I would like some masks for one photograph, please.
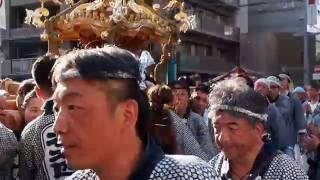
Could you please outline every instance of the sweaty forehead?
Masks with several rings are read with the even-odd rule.
[[[53,96],[52,96],[54,101],[61,101],[63,97],[64,97],[68,90],[67,86],[65,86],[67,85],[59,82],[57,85],[56,89],[55,90]]]
[[[198,91],[196,92],[198,96],[206,98],[204,97],[208,97],[208,94],[200,91]]]
[[[172,88],[173,92],[178,93],[183,93],[183,92],[187,93],[189,92],[185,89],[180,88],[178,89],[173,89]]]
[[[212,119],[215,125],[216,124],[222,124],[237,123],[239,122],[239,119],[231,115],[227,112],[223,111],[217,111],[215,114],[215,115]]]
[[[87,90],[82,86],[76,86],[79,84],[76,82],[59,82],[57,85],[57,87],[53,95],[53,100],[56,101],[70,100],[71,99],[79,98],[83,97]]]

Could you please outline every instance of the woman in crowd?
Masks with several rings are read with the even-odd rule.
[[[32,79],[27,79],[23,81],[22,81],[18,89],[16,100],[16,103],[18,110],[21,110],[21,107],[23,103],[24,99],[25,96],[34,89],[35,85],[34,80]]]
[[[35,119],[43,113],[43,110],[41,110],[42,104],[43,106],[43,101],[39,98],[37,96],[35,90],[33,90],[27,94],[24,99],[22,106],[21,106],[23,110],[24,114],[24,120],[25,124],[27,124]]]
[[[4,99],[5,106],[1,106],[0,113],[0,122],[5,126],[13,131],[19,141],[21,131],[22,131],[25,125],[23,118],[24,114],[24,112],[22,108],[21,108],[25,95],[29,92],[33,90],[35,86],[34,81],[33,79],[29,79],[22,81],[19,86],[17,93],[15,105],[13,104],[14,107],[11,107],[9,110],[7,106],[8,105],[7,98]]]
[[[156,85],[151,87],[148,91],[148,96],[150,104],[151,112],[151,121],[149,125],[150,134],[155,140],[162,148],[166,154],[175,154],[177,149],[176,148],[176,140],[175,129],[173,125],[173,121],[168,110],[168,106],[172,103],[173,99],[173,95],[171,90],[168,86],[164,85]]]

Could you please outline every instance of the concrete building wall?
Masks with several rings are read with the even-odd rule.
[[[277,32],[275,33],[284,32],[286,33],[291,32],[296,33],[300,33],[304,31],[304,14],[305,10],[304,1],[288,0],[248,0],[248,9],[249,17],[248,15],[249,23],[249,33],[253,33],[258,32],[258,33],[265,32]]]
[[[284,33],[274,34],[277,39],[279,55],[278,57],[279,59],[279,64],[282,68],[284,66],[293,67],[303,67],[303,49],[304,45],[303,38],[302,36],[296,37],[292,36],[292,34]]]
[[[278,49],[276,37],[271,33],[256,33],[254,34],[246,34],[241,36],[240,43],[240,61],[241,67],[254,72],[258,75],[265,75],[265,74],[278,72],[281,69],[278,66],[278,59],[277,61],[278,54],[277,47]]]
[[[303,76],[304,70],[303,65],[304,65],[303,61],[304,47],[303,37],[299,36],[292,36],[292,34],[285,33],[281,33],[279,34],[275,34],[277,38],[278,48],[279,54],[278,59],[279,63],[279,67],[281,67],[281,71],[289,72],[292,77],[297,85],[303,85]],[[312,43],[310,40],[309,46],[310,50],[312,50]],[[309,53],[309,58],[314,60],[314,57],[311,56],[311,51]]]
[[[303,64],[303,37],[299,36],[293,36],[289,33],[256,33],[254,34],[243,35],[240,42],[240,52],[241,50],[240,61],[241,67],[242,67],[258,75],[264,76],[273,74],[277,74],[280,72],[287,72],[291,74],[296,83],[300,85],[303,84],[303,75],[304,71]],[[309,47],[310,71],[312,72],[313,67],[315,63],[316,56],[315,55],[315,40],[314,36],[309,36]]]
[[[306,28],[304,24],[305,8],[305,1],[287,0],[248,0],[248,33],[244,34],[241,34],[240,47],[240,61],[242,66],[258,72],[263,75],[268,75],[285,71],[290,73],[297,84],[302,84],[304,71],[303,66],[304,44],[303,35]],[[315,38],[312,34],[309,38],[309,51],[307,52],[309,56],[310,70],[312,69],[316,59],[315,44]]]

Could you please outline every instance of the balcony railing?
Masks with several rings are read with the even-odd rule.
[[[237,9],[239,6],[239,0],[185,0],[185,2],[193,4],[196,4],[202,7],[203,8],[208,9],[212,9],[224,7],[226,8]]]
[[[239,0],[218,0],[226,4],[226,5],[235,6],[233,7],[238,7],[239,5]]]
[[[220,74],[224,72],[228,71],[233,68],[234,68],[235,64],[230,63],[226,61],[221,58],[215,57],[208,57],[188,56],[181,56],[180,59],[178,69],[179,67],[179,71],[188,72],[208,73],[209,74]]]
[[[31,73],[31,69],[33,64],[36,59],[37,58],[24,58],[20,59],[12,59],[8,61],[11,61],[11,70],[10,74],[29,74]]]
[[[40,38],[40,36],[43,31],[42,29],[39,29],[31,27],[24,27],[20,28],[16,28],[8,30],[5,30],[1,31],[1,39],[4,40],[16,40],[20,39],[35,38]]]
[[[18,39],[35,38],[40,38],[40,34],[44,31],[41,29],[39,29],[31,27],[25,27],[21,28],[11,29],[10,38],[11,40]]]
[[[40,3],[40,1],[38,0],[11,0],[11,6],[22,6],[28,4]]]
[[[240,34],[240,30],[239,28],[226,25],[217,23],[213,21],[209,22],[205,22],[200,25],[195,29],[193,31],[205,34],[212,36],[214,36],[221,39],[232,41],[239,42]]]

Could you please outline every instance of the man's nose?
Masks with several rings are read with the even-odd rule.
[[[226,143],[227,143],[231,140],[230,139],[229,133],[228,133],[225,131],[221,131],[218,136],[218,141],[223,144]]]
[[[54,124],[54,132],[57,134],[63,134],[67,132],[68,130],[68,124],[66,116],[67,115],[60,110],[56,115],[55,118],[56,118]]]

